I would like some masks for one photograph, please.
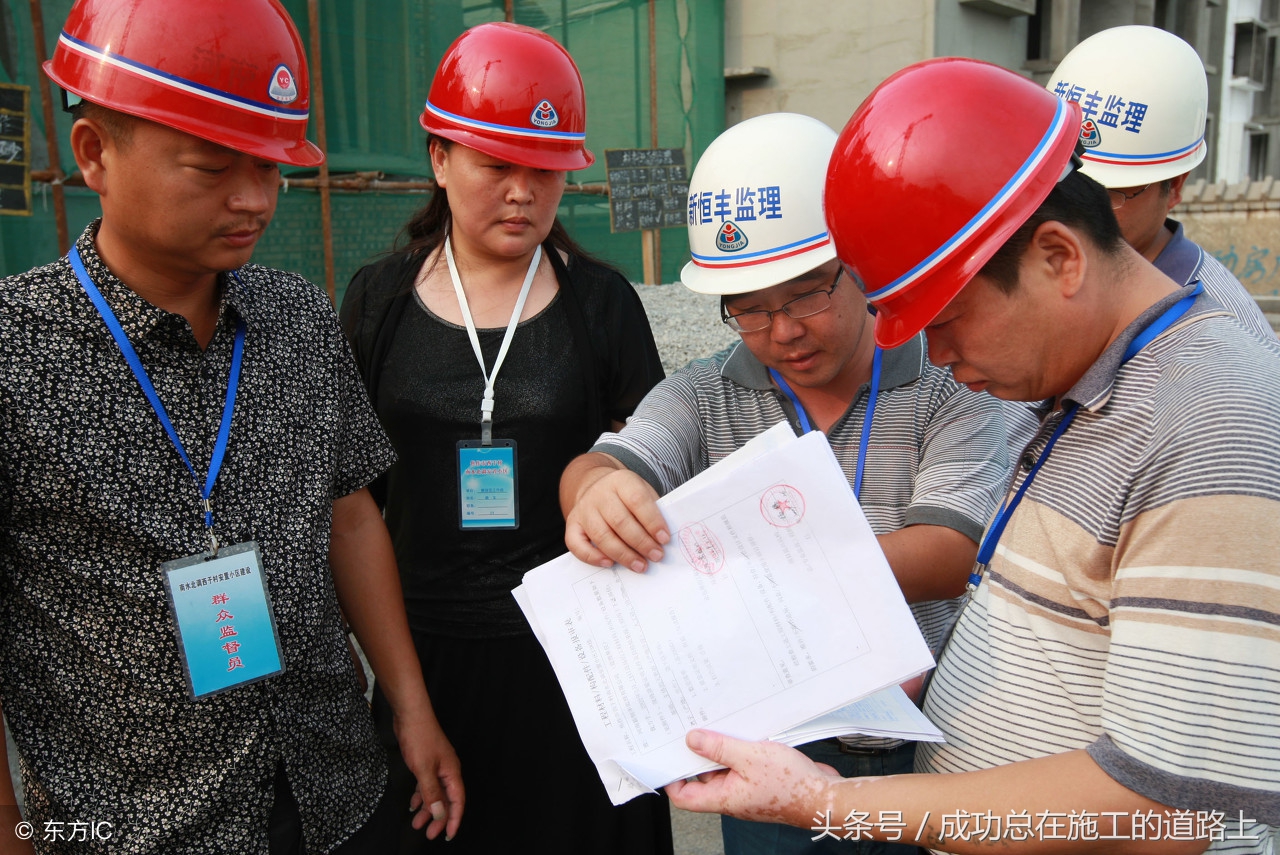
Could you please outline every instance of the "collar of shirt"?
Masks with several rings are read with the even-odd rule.
[[[1204,251],[1199,245],[1186,238],[1182,224],[1172,219],[1166,219],[1165,226],[1173,232],[1173,236],[1154,261],[1154,265],[1163,273],[1171,278],[1180,286],[1188,285],[1199,268]]]
[[[88,225],[76,243],[86,270],[104,296],[131,341],[140,341],[159,327],[168,327],[171,323],[183,328],[185,320],[146,301],[112,273],[96,252],[96,235],[101,221],[100,217]],[[219,326],[226,324],[233,327],[236,319],[243,318],[249,330],[255,329],[255,319],[260,313],[257,309],[255,295],[244,268],[239,278],[223,272],[220,276]],[[85,295],[85,303],[87,314],[97,320],[97,313]],[[74,281],[74,273],[68,272],[69,277]],[[71,267],[64,257],[68,271]]]
[[[1189,294],[1192,286],[1184,286],[1151,305],[1124,329],[1062,398],[1062,403],[1074,402],[1086,411],[1095,412],[1104,406],[1110,398],[1118,372],[1123,362],[1123,356],[1130,343],[1164,312]],[[1157,341],[1170,332],[1209,314],[1226,314],[1211,297],[1201,293],[1186,313],[1167,330],[1155,339]]]
[[[880,384],[881,392],[909,384],[919,379],[923,371],[926,354],[923,335],[918,335],[899,347],[883,351]],[[766,368],[751,352],[746,346],[738,342],[723,364],[720,375],[742,387],[760,391],[777,390]]]

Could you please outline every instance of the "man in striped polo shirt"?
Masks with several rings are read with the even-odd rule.
[[[1206,292],[1235,315],[1241,325],[1268,341],[1276,336],[1256,301],[1229,269],[1186,236],[1183,225],[1168,215],[1181,200],[1187,177],[1206,157],[1207,78],[1200,57],[1190,45],[1173,33],[1151,26],[1131,25],[1107,29],[1082,41],[1061,61],[1047,87],[1056,96],[1081,103],[1081,171],[1107,188],[1122,235],[1135,250],[1180,286],[1200,280]],[[1009,403],[1010,448],[1014,456],[1021,456],[1037,425],[1020,401]]]
[[[877,309],[876,340],[885,346],[924,329],[932,357],[967,385],[1010,400],[1048,400],[1029,467],[1020,466],[1006,504],[985,533],[965,605],[926,694],[925,710],[948,740],[919,750],[916,771],[949,773],[841,781],[784,746],[737,741],[701,730],[689,733],[690,748],[730,769],[668,787],[674,805],[882,839],[906,840],[957,854],[989,850],[1273,853],[1280,814],[1280,346],[1250,333],[1203,288],[1174,283],[1123,241],[1104,188],[1075,169],[1080,111],[1012,72],[971,60],[947,58],[909,66],[882,84],[855,113],[838,144],[827,178],[828,222],[838,251]],[[976,117],[995,104],[982,146],[965,146]]]
[[[659,557],[670,535],[654,501],[784,419],[799,431],[824,430],[878,538],[928,644],[936,650],[952,617],[983,528],[1009,476],[1001,404],[987,395],[970,392],[928,361],[922,335],[888,351],[875,347],[866,302],[837,262],[822,216],[821,189],[836,133],[817,120],[793,114],[772,114],[748,120],[722,134],[705,153],[691,178],[690,241],[694,259],[683,271],[683,282],[695,292],[721,294],[724,321],[742,336],[736,346],[691,364],[652,390],[620,433],[608,434],[567,469],[560,488],[569,548],[581,559],[607,567],[617,562],[638,570]],[[915,745],[894,740],[849,737],[805,745],[806,753],[853,776],[911,771]],[[723,827],[727,855],[761,852],[851,851],[843,841],[811,842],[812,834],[783,826],[727,821]],[[757,196],[716,215],[713,200],[742,197],[746,187]],[[777,217],[759,216],[763,199],[778,200]],[[859,449],[866,445],[865,463],[859,465]]]
[[[1179,285],[1202,281],[1206,292],[1234,314],[1241,324],[1265,339],[1274,340],[1276,335],[1250,293],[1231,271],[1186,236],[1182,224],[1167,215],[1182,200],[1182,190],[1190,174],[1207,156],[1205,132],[1209,90],[1203,64],[1192,46],[1169,31],[1150,26],[1132,25],[1107,29],[1082,41],[1062,60],[1047,88],[1059,97],[1082,102],[1082,172],[1107,188],[1125,241]],[[1141,106],[1141,119],[1131,105]]]

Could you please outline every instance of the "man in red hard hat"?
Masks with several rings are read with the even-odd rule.
[[[367,400],[334,313],[321,292],[297,276],[247,264],[275,209],[280,163],[315,166],[323,155],[305,139],[309,94],[305,57],[294,25],[276,0],[170,4],[159,0],[80,0],[70,13],[47,71],[75,103],[71,146],[85,183],[100,195],[102,211],[64,259],[0,281],[0,423],[0,694],[22,765],[26,822],[6,821],[3,851],[254,852],[382,852],[377,833],[409,808],[431,836],[456,832],[463,807],[457,759],[436,722],[409,636],[389,537],[365,485],[389,465],[393,455]],[[400,743],[419,784],[412,806],[384,799],[387,765],[346,648],[345,614],[394,708]],[[14,802],[5,777],[0,802]]]
[[[824,205],[838,255],[877,309],[876,341],[887,347],[924,329],[932,361],[950,368],[957,381],[1008,400],[1043,401],[1041,427],[980,547],[966,604],[927,690],[924,709],[947,739],[918,750],[915,771],[941,774],[842,779],[785,747],[692,730],[690,748],[730,768],[668,787],[674,805],[808,827],[818,836],[912,842],[940,851],[1272,852],[1280,820],[1280,565],[1280,349],[1245,329],[1198,284],[1176,284],[1123,241],[1105,189],[1078,171],[1079,110],[1016,74],[973,60],[941,59],[910,66],[883,83],[855,113],[837,143],[828,173]]]
[[[928,364],[922,335],[888,351],[872,342],[873,316],[841,267],[823,216],[821,195],[837,134],[820,121],[799,114],[775,113],[751,118],[725,131],[705,150],[690,179],[689,260],[680,274],[685,287],[721,298],[721,319],[741,340],[718,354],[695,361],[651,390],[620,432],[605,434],[566,468],[560,484],[568,547],[580,560],[609,568],[616,562],[636,571],[661,558],[672,534],[656,501],[782,421],[799,433],[824,432],[928,646],[937,651],[954,617],[983,526],[995,509],[1009,471],[1000,402],[962,388],[945,370]],[[804,744],[801,752],[848,775],[885,775],[911,771],[917,743],[854,733]],[[913,847],[852,846],[838,840],[811,841],[812,835],[784,825],[722,821],[725,855],[839,852],[914,855]],[[726,199],[723,217],[712,213],[715,198]],[[919,680],[904,685],[914,699]]]

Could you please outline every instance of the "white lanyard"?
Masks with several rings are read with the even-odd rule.
[[[445,237],[444,251],[452,282],[472,347],[486,382],[481,408],[482,412],[481,423],[482,441],[486,446],[492,442],[492,414],[494,407],[494,388],[497,375],[508,351],[541,259],[541,246],[536,247],[491,373],[486,370],[483,356],[476,329],[456,266],[449,238]]]

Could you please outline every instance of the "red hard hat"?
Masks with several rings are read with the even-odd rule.
[[[887,79],[862,103],[839,136],[827,174],[824,197],[827,220],[839,259],[876,309],[875,341],[882,347],[896,347],[922,330],[959,292],[1019,226],[1037,209],[1069,167],[1080,125],[1080,106],[1060,100],[1030,80],[997,66],[971,59],[939,58],[911,65]]]
[[[436,71],[420,122],[426,131],[509,162],[541,169],[568,171],[584,168],[594,163],[594,157],[585,147],[586,107],[581,75],[567,51],[549,35],[530,27],[501,22],[477,25],[462,33],[446,51]]]
[[[279,0],[209,0],[175,3],[170,0],[78,0],[71,10],[51,60],[44,64],[45,73],[58,85],[88,101],[130,115],[153,121],[247,154],[297,166],[316,166],[325,159],[319,149],[305,139],[309,110],[309,79],[300,36]]]

